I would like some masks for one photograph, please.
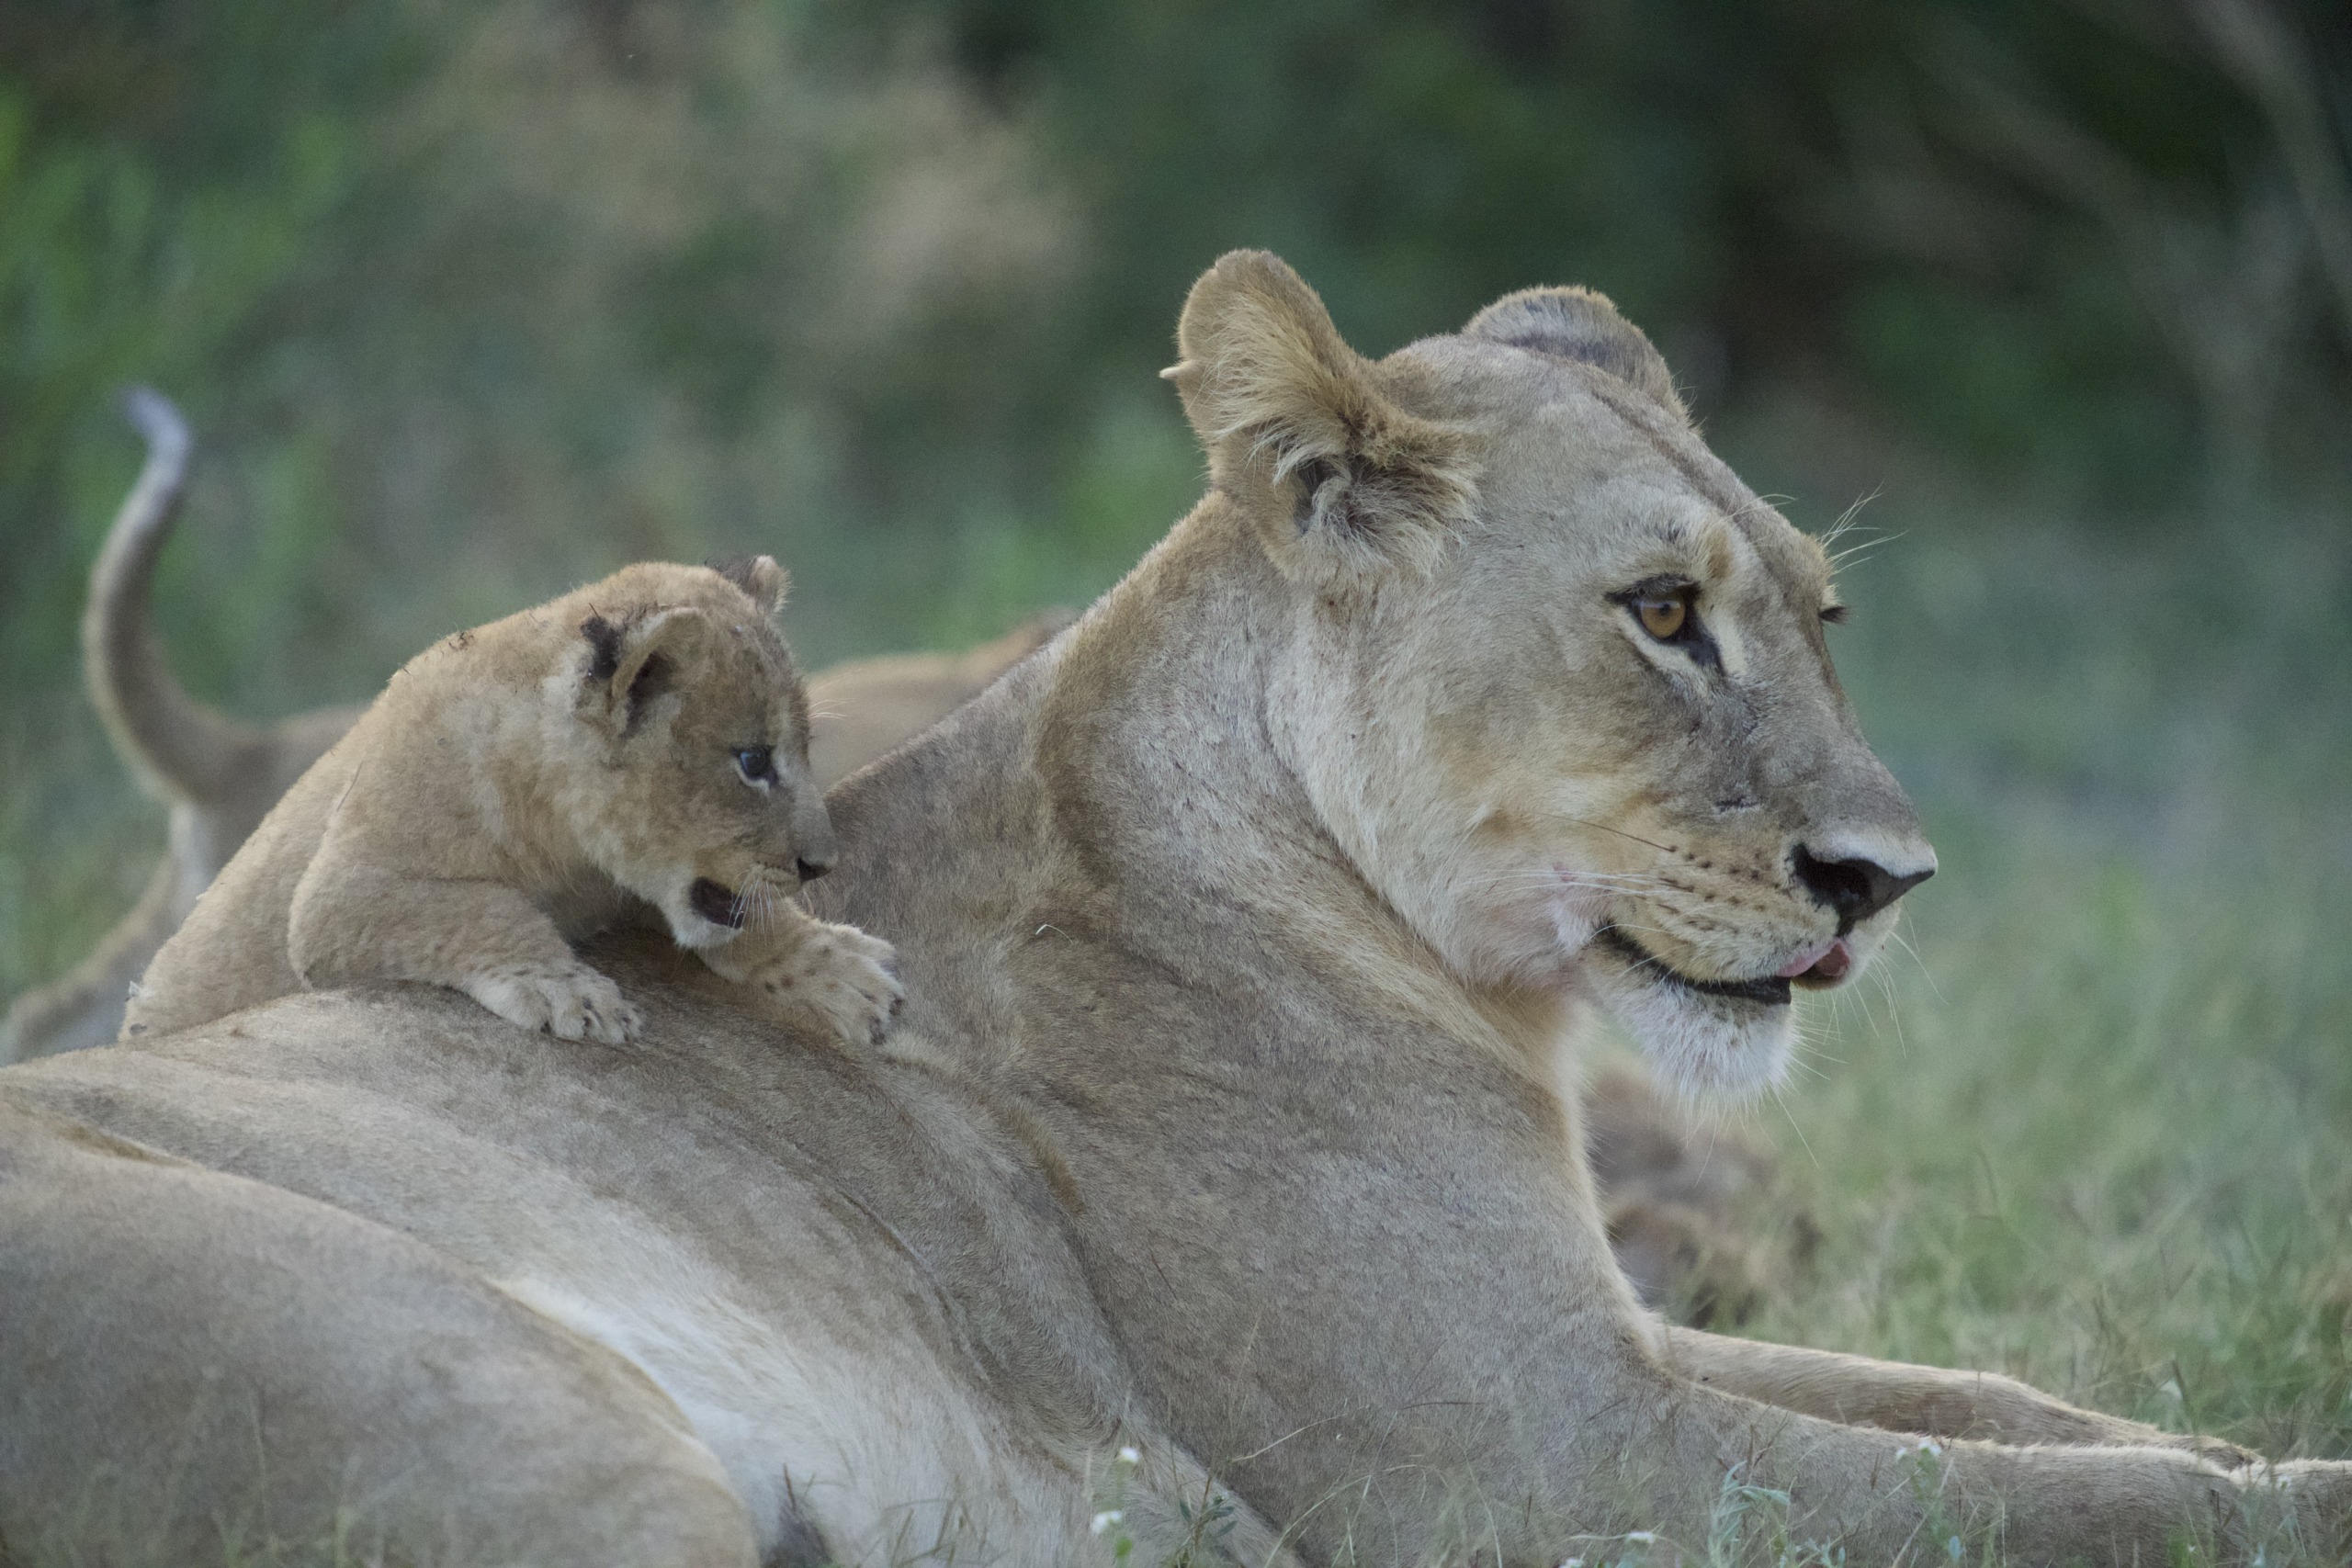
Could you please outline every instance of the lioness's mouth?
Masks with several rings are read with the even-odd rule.
[[[1770,1006],[1784,1006],[1792,1002],[1792,980],[1780,975],[1746,980],[1704,980],[1683,974],[1644,948],[1619,927],[1604,925],[1592,939],[1629,961],[1636,968],[1647,970],[1658,977],[1697,993]]]
[[[742,902],[733,890],[711,878],[698,878],[689,886],[687,902],[695,914],[713,923],[733,929],[741,929],[746,921]]]

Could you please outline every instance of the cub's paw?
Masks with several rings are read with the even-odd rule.
[[[462,987],[491,1011],[525,1028],[547,1032],[563,1039],[586,1039],[610,1045],[627,1044],[642,1031],[642,1018],[612,980],[588,965],[576,964],[567,967],[521,965],[491,971],[469,978]]]
[[[879,1043],[885,1036],[905,992],[894,974],[896,952],[889,943],[851,926],[812,920],[805,936],[788,953],[756,967],[746,979],[776,1003],[816,1018],[846,1043],[861,1045]]]

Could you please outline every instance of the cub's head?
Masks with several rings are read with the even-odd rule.
[[[1578,989],[1600,999],[1670,1074],[1690,1088],[1754,1089],[1783,1072],[1792,1040],[1792,990],[1849,984],[1887,938],[1897,899],[1937,864],[1905,796],[1863,740],[1832,668],[1826,635],[1840,614],[1825,550],[1747,490],[1699,440],[1657,352],[1602,297],[1577,288],[1528,290],[1489,306],[1463,329],[1370,363],[1347,347],[1311,289],[1272,255],[1229,254],[1195,286],[1182,320],[1175,379],[1208,454],[1214,490],[1272,566],[1295,621],[1273,677],[1273,739],[1340,844],[1385,899],[1473,986]]]
[[[549,716],[575,743],[556,750],[577,760],[555,792],[584,851],[607,875],[661,909],[679,944],[699,949],[723,943],[772,906],[831,868],[838,855],[834,832],[808,764],[808,718],[804,689],[772,619],[786,586],[786,573],[763,556],[718,569],[654,564],[636,565],[572,596],[569,649],[549,682]]]

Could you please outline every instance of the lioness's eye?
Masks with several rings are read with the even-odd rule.
[[[1670,641],[1680,634],[1689,618],[1689,606],[1685,597],[1645,597],[1635,600],[1634,606],[1645,631],[1661,641]]]
[[[739,771],[747,783],[759,784],[775,782],[776,776],[774,770],[772,748],[763,745],[739,749],[733,754]]]
[[[1685,577],[1660,575],[1608,595],[1609,600],[1629,610],[1645,633],[1655,641],[1671,646],[1703,668],[1720,668],[1716,646],[1700,619],[1696,604],[1701,587]]]

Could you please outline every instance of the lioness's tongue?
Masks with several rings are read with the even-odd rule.
[[[1833,981],[1844,977],[1852,965],[1851,949],[1841,936],[1803,950],[1775,972],[1780,978],[1809,977]]]

